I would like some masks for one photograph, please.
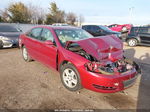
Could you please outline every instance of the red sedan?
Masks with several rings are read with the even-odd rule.
[[[77,91],[83,87],[94,91],[101,92],[110,93],[114,92],[121,91],[133,85],[137,77],[140,73],[140,69],[138,65],[134,62],[125,58],[123,55],[123,44],[119,39],[112,35],[108,36],[94,37],[85,31],[81,29],[72,27],[40,26],[35,27],[25,34],[22,34],[20,37],[19,44],[21,48],[24,60],[28,62],[32,60],[36,60],[42,63],[51,68],[53,68],[59,71],[62,83],[68,90],[73,91]]]
[[[126,24],[120,25],[116,24],[113,24],[108,26],[112,31],[122,32],[126,32],[130,31],[130,30],[132,26],[131,24]]]

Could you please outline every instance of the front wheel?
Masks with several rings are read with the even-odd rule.
[[[24,60],[28,62],[32,61],[32,59],[29,55],[27,50],[25,46],[23,46],[22,49],[22,55]]]
[[[137,45],[137,40],[135,39],[129,39],[127,42],[130,47],[133,47]]]
[[[74,66],[75,65],[69,64],[64,64],[66,65],[62,65],[60,73],[61,80],[63,84],[68,90],[73,91],[77,91],[81,89],[82,88],[81,83],[80,76],[78,72]]]

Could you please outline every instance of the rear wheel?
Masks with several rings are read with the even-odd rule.
[[[133,47],[137,45],[137,40],[135,39],[129,39],[127,42],[130,47]]]
[[[82,88],[81,83],[80,77],[78,72],[74,66],[75,65],[70,64],[66,64],[62,66],[61,69],[60,74],[61,80],[63,84],[68,90],[73,91],[77,91],[81,89]]]
[[[23,46],[22,49],[22,55],[24,60],[28,62],[32,61],[32,59],[29,55],[27,50],[25,46]]]

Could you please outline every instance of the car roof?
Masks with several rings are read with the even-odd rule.
[[[6,27],[4,26],[9,27],[15,27],[15,25],[10,25],[12,24],[8,25],[10,24],[0,24],[0,27]]]
[[[81,28],[70,26],[58,26],[46,25],[37,25],[39,26],[35,26],[34,28],[43,27],[41,28],[46,28],[59,29],[79,29]]]
[[[82,25],[83,27],[86,26],[95,26],[104,27],[102,26],[106,27],[108,26],[102,25],[94,25],[90,24],[92,25]]]
[[[84,26],[100,26],[98,25],[90,24],[88,25],[81,25]]]
[[[150,26],[133,26],[135,27],[131,27],[134,28],[150,28]]]

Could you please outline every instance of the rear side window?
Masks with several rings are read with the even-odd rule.
[[[32,38],[38,39],[39,41],[41,33],[42,29],[43,28],[35,28],[31,30],[32,31],[27,34],[27,35],[31,37]]]
[[[92,30],[94,31],[98,31],[100,28],[97,26],[92,26]]]
[[[41,40],[43,41],[50,40],[53,42],[54,42],[54,38],[50,30],[48,29],[43,29],[41,36]]]
[[[139,32],[142,33],[148,33],[148,28],[141,28]]]
[[[132,27],[130,33],[131,34],[137,34],[139,31],[139,27]]]

